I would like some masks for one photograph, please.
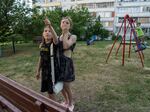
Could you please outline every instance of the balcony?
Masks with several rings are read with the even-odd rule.
[[[142,26],[140,27],[146,28],[150,28],[150,23],[145,23],[140,25]]]
[[[104,22],[105,21],[114,21],[114,17],[106,17],[108,18],[101,17],[101,19],[100,20]]]
[[[142,26],[140,27],[145,28],[150,28],[150,23],[145,23],[140,25]],[[115,25],[116,27],[120,27],[122,23],[116,23]]]
[[[106,27],[104,26],[105,29],[109,31],[113,31],[113,27]]]
[[[150,6],[150,2],[118,2],[116,5],[116,7],[122,7],[135,6]]]
[[[34,4],[37,6],[46,7],[54,7],[61,6],[61,2],[51,2],[47,3],[38,3]]]
[[[144,12],[134,13],[129,12],[125,13],[116,13],[116,16],[119,17],[123,17],[127,14],[129,14],[129,16],[134,17],[150,17],[150,13],[148,12]]]
[[[108,2],[115,2],[115,0],[77,0],[74,2],[78,4],[89,3],[95,3]]]
[[[115,10],[113,6],[112,8],[97,8],[89,9],[89,12],[113,12]]]

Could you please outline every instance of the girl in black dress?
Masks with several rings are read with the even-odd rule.
[[[57,44],[58,41],[57,36],[52,26],[51,25],[49,20],[47,19],[44,20],[44,21],[46,25],[46,27],[45,27],[43,32],[42,41],[39,48],[40,48],[40,55],[37,71],[36,78],[39,79],[41,74],[41,92],[48,92],[49,96],[49,98],[55,100],[55,97],[53,91],[53,86],[51,72],[50,51],[50,46],[53,42],[54,44],[54,59],[55,73],[56,77],[59,73],[59,70],[57,70],[58,66],[57,58],[56,54],[57,48],[55,44]]]

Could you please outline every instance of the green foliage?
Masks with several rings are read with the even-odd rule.
[[[52,25],[57,33],[58,35],[60,32],[60,27],[59,29],[61,17],[62,12],[61,9],[51,10],[41,10],[40,7],[36,7],[31,11],[33,11],[32,18],[32,24],[31,26],[32,30],[32,34],[35,36],[43,35],[42,34],[44,26],[44,23],[43,21],[47,16],[50,21],[51,21]]]
[[[88,37],[92,37],[90,36],[95,35],[99,36],[101,32],[100,32],[102,28],[102,24],[98,21],[95,21],[94,23],[88,26],[86,36]]]
[[[145,36],[145,38],[144,36],[145,40],[150,40],[150,36]]]
[[[12,14],[11,11],[13,8],[13,6],[14,0],[0,0],[0,19],[1,17],[0,26],[0,40],[2,38],[1,42],[2,41],[6,40],[4,39],[5,35],[9,35],[11,34],[7,32],[10,32],[10,27],[9,29],[10,22],[9,18],[10,18]]]
[[[114,32],[112,35],[112,40],[115,40],[117,36],[117,34],[116,36]],[[117,39],[117,40],[121,40],[122,38],[122,36],[120,34]]]
[[[108,38],[109,34],[109,31],[105,29],[101,29],[101,31],[100,36],[103,41],[105,39],[103,38]]]
[[[32,30],[32,35],[41,35],[43,30],[43,26],[44,22],[43,21],[45,17],[44,15],[44,11],[42,15],[40,12],[40,8],[38,7],[36,7],[32,9],[32,14],[33,12],[32,17],[32,23],[30,27],[32,29],[31,32]]]
[[[103,40],[105,39],[103,38],[107,38],[109,35],[109,31],[104,29],[103,26],[100,21],[100,15],[99,18],[98,16],[94,22],[91,22],[93,23],[89,25],[87,29],[86,36],[88,38],[89,38],[93,35],[96,35],[100,37],[102,41]]]
[[[116,36],[113,32],[112,36],[112,40],[115,40]]]
[[[8,37],[12,35],[13,34],[22,34],[26,39],[28,31],[28,26],[30,26],[31,22],[29,21],[31,21],[30,17],[31,9],[24,7],[23,4],[21,4],[17,2],[14,1],[16,0],[1,0],[0,2],[1,8],[0,6],[1,11],[0,14],[0,18],[2,18],[0,24],[0,41],[4,41],[9,39],[5,38]]]
[[[62,17],[68,16],[71,17],[71,18],[73,22],[73,26],[70,32],[73,34],[77,35],[78,40],[81,40],[81,37],[85,37],[84,39],[93,35],[94,34],[95,34],[103,38],[107,37],[107,31],[104,30],[102,25],[99,20],[93,21],[96,19],[95,18],[91,16],[87,8],[76,8],[74,9],[72,8],[68,10],[62,10],[61,8],[57,8],[54,10],[43,10],[42,8],[38,7],[31,9],[24,7],[23,4],[17,3],[16,4],[15,0],[9,0],[5,1],[1,0],[1,4],[3,8],[1,8],[2,10],[2,12],[0,12],[0,16],[2,19],[0,27],[0,41],[3,42],[7,40],[9,41],[11,39],[7,38],[10,36],[11,38],[13,34],[22,35],[20,38],[23,38],[24,41],[32,40],[35,36],[41,36],[43,31],[44,25],[44,24],[43,20],[47,17],[51,22],[57,34],[60,35],[61,33],[60,24]],[[18,38],[14,38],[17,39],[19,41],[20,39]]]
[[[75,9],[67,10],[68,11],[68,15],[65,16],[70,16],[72,18],[73,22],[73,24],[72,33],[76,34],[78,38],[78,40],[82,40],[81,39],[80,37],[84,35],[85,35],[85,33],[87,29],[88,23],[92,21],[92,17],[91,17],[90,13],[89,13],[87,8],[82,8],[84,7]]]
[[[91,22],[91,17],[87,9],[88,8],[79,8],[67,10],[64,11],[59,8],[57,8],[54,10],[46,10],[40,11],[40,8],[35,8],[33,9],[32,22],[32,30],[34,35],[41,35],[43,30],[44,25],[43,21],[45,18],[47,16],[51,22],[54,28],[58,35],[62,34],[61,33],[60,26],[60,22],[63,17],[67,16],[71,17],[71,18],[73,22],[73,26],[71,32],[72,33],[76,35],[77,35],[79,41],[80,39],[80,37],[85,34],[87,24],[90,20]]]

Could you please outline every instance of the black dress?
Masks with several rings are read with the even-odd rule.
[[[62,78],[64,82],[71,82],[75,80],[75,77],[74,66],[72,58],[67,57],[64,55],[64,51],[67,50],[72,50],[72,52],[75,46],[75,44],[74,44],[70,47],[67,49],[63,49],[63,41],[60,41],[60,39],[58,45],[60,56],[60,66],[61,78]]]
[[[51,94],[53,94],[53,86],[51,72],[51,66],[50,51],[50,46],[51,44],[49,43],[47,44],[41,44],[40,47],[41,65],[42,72],[41,79],[41,92],[47,92]],[[57,50],[57,45],[52,44],[54,45],[54,60],[55,76],[55,82],[59,81],[61,77],[58,77],[60,72],[60,70],[58,62],[57,52],[58,48]]]

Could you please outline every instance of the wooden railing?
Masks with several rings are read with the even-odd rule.
[[[69,108],[64,107],[58,103],[32,90],[27,88],[16,82],[8,78],[3,76],[4,75],[0,75],[0,112],[2,111],[11,112],[69,112],[68,109]]]

